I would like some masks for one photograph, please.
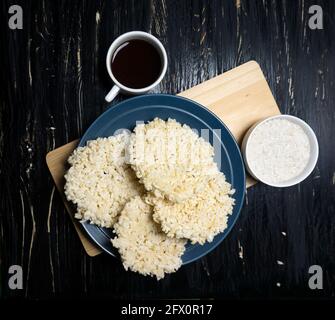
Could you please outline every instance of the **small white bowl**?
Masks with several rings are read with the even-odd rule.
[[[257,122],[248,130],[244,137],[242,144],[242,152],[245,164],[248,171],[252,177],[268,185],[275,187],[287,187],[292,186],[299,183],[305,179],[310,175],[314,168],[317,162],[318,158],[319,151],[318,142],[315,134],[311,127],[307,123],[300,119],[296,117],[289,115],[280,115],[276,116],[273,116]],[[310,157],[308,162],[306,166],[302,172],[297,176],[289,180],[283,182],[277,183],[270,182],[263,179],[259,177],[253,172],[248,163],[247,153],[248,143],[255,129],[263,123],[274,119],[285,119],[294,123],[300,126],[304,131],[309,138],[310,148]]]

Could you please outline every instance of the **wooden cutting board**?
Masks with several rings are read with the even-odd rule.
[[[179,95],[193,100],[205,106],[215,113],[228,127],[238,142],[241,143],[244,135],[248,128],[258,121],[267,117],[280,114],[279,109],[259,65],[254,61],[250,61],[236,68],[235,68],[181,93]],[[64,175],[66,168],[66,163],[67,159],[77,144],[78,140],[71,142],[52,151],[47,154],[46,159],[47,164],[56,186],[62,197],[66,208],[69,213],[77,231],[81,241],[88,255],[95,256],[103,252],[91,242],[82,231],[79,222],[74,220],[74,215],[69,204],[66,200],[63,193],[64,181]],[[247,188],[256,182],[249,177],[247,179]]]

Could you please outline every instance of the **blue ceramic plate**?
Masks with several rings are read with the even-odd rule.
[[[245,171],[243,162],[239,148],[234,138],[222,121],[206,108],[190,100],[176,96],[159,94],[153,94],[132,98],[113,106],[96,119],[86,132],[80,141],[79,146],[85,146],[87,141],[101,137],[105,137],[113,135],[122,128],[132,130],[138,121],[152,121],[156,116],[166,121],[169,117],[175,119],[180,123],[189,125],[192,129],[196,129],[200,133],[202,129],[209,129],[202,131],[209,133],[209,142],[215,147],[215,157],[219,167],[235,190],[235,204],[232,215],[228,218],[228,227],[221,233],[217,235],[211,243],[206,243],[203,245],[195,245],[187,244],[185,252],[182,258],[183,264],[189,263],[198,259],[213,250],[226,237],[233,227],[240,213],[243,204],[245,191]],[[111,244],[110,239],[113,235],[112,230],[98,227],[83,221],[82,226],[95,243],[106,252],[114,256],[118,255],[117,251]],[[219,164],[218,161],[221,153],[221,160]]]

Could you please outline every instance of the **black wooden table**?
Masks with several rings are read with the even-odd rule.
[[[107,296],[117,298],[193,298],[197,297],[244,298],[316,298],[333,297],[335,293],[335,111],[335,42],[335,1],[304,0],[268,1],[227,0],[197,1],[150,0],[116,1],[35,1],[3,0],[1,4],[0,61],[2,82],[0,92],[0,148],[1,160],[0,205],[1,295],[5,297],[26,297],[33,299],[56,297]],[[309,123],[316,133],[320,146],[320,156],[316,169],[304,182],[291,188],[279,189],[259,184],[248,190],[245,206],[235,227],[225,241],[210,254],[160,281],[125,271],[119,261],[104,254],[92,259],[86,255],[46,167],[45,156],[47,152],[81,136],[94,119],[108,108],[103,98],[112,85],[105,70],[105,55],[110,44],[115,37],[129,30],[142,30],[152,33],[162,41],[168,53],[169,65],[166,77],[156,91],[174,94],[252,59],[259,62],[282,112],[300,117]],[[19,264],[23,269],[23,290],[8,289],[8,267]],[[12,30],[8,27],[9,7],[14,4],[21,5],[23,10],[23,30]],[[320,265],[323,270],[323,290],[311,290],[307,284],[310,277],[308,270],[311,265]],[[309,28],[309,7],[316,4],[323,8],[323,30]],[[113,103],[126,98],[120,96]]]

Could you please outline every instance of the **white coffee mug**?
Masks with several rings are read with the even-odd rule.
[[[166,72],[167,68],[167,55],[165,49],[162,44],[157,38],[150,34],[145,32],[139,31],[132,31],[121,35],[116,39],[114,41],[109,48],[106,59],[106,65],[109,75],[114,83],[114,85],[110,91],[106,96],[105,99],[107,102],[111,102],[118,94],[120,92],[132,95],[136,95],[145,93],[149,91],[159,84],[163,78]],[[143,40],[153,45],[159,54],[161,59],[162,65],[161,72],[157,80],[148,86],[143,88],[136,89],[127,87],[118,81],[113,74],[111,66],[112,58],[115,51],[121,44],[131,40]]]

